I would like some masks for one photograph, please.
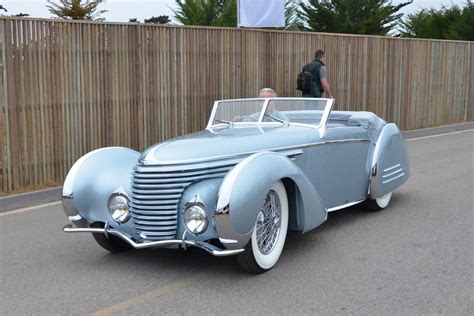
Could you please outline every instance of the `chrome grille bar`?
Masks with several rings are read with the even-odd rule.
[[[186,187],[194,182],[208,179],[223,178],[226,174],[238,161],[221,161],[220,163],[214,162],[211,164],[195,164],[175,166],[147,165],[137,165],[134,169],[132,181],[132,193],[131,204],[132,224],[136,231],[136,238],[146,241],[152,241],[172,239],[176,238],[176,234],[178,217],[178,205],[182,194]]]

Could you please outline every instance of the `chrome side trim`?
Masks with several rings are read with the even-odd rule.
[[[391,182],[405,175],[405,173],[402,173],[394,177],[389,179],[382,182],[384,184]]]
[[[210,244],[204,242],[187,240],[177,240],[179,239],[157,241],[142,243],[137,243],[130,238],[126,235],[120,232],[113,229],[97,228],[83,228],[73,227],[71,224],[64,226],[63,231],[69,233],[97,233],[112,234],[122,239],[136,249],[144,249],[149,248],[164,247],[174,245],[182,245],[198,247],[215,256],[225,256],[234,255],[240,253],[245,249],[224,250],[218,248]]]
[[[396,174],[403,171],[403,170],[404,169],[400,168],[396,170],[387,174],[383,175],[383,178],[387,178]]]
[[[229,159],[233,158],[242,157],[242,160],[247,156],[257,153],[264,152],[278,152],[284,155],[289,155],[283,151],[287,150],[308,148],[308,147],[324,145],[329,144],[344,143],[357,142],[370,142],[370,139],[345,139],[343,140],[333,140],[297,145],[282,147],[278,147],[263,149],[255,151],[246,152],[234,154],[225,155],[210,157],[194,159],[181,160],[177,160],[163,161],[154,159],[153,161],[148,161],[143,165],[154,165],[152,164],[168,165],[189,164],[196,163],[209,162],[219,160]]]
[[[383,170],[385,172],[387,172],[401,166],[400,164],[395,164],[397,165],[394,165]]]
[[[327,212],[331,212],[335,211],[352,206],[360,203],[366,200],[358,200],[358,201],[347,203],[342,205],[327,209]]]

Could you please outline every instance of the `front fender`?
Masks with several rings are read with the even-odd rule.
[[[219,188],[215,224],[217,233],[222,244],[229,249],[236,249],[244,247],[250,239],[258,213],[262,206],[267,193],[275,182],[284,179],[290,179],[296,186],[298,196],[297,200],[296,215],[302,231],[307,231],[318,226],[326,220],[327,216],[326,210],[317,191],[298,166],[285,156],[274,152],[262,152],[251,155],[239,163],[227,174]]]
[[[65,180],[62,190],[62,200],[64,210],[70,221],[79,227],[85,227],[92,223],[97,221],[106,222],[109,220],[109,215],[107,203],[111,194],[115,192],[121,192],[131,197],[131,179],[134,166],[136,165],[139,157],[139,153],[131,149],[120,147],[108,147],[95,150],[86,154],[77,161],[70,170]]]

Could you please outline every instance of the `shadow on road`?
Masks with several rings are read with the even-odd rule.
[[[229,276],[247,274],[240,270],[240,269],[234,257],[214,257],[199,249],[191,247],[186,253],[181,250],[171,249],[157,249],[133,250],[125,253],[115,254],[104,253],[104,255],[97,257],[97,265],[106,267],[109,271],[115,267],[122,269],[131,270],[135,269],[145,274],[152,273],[164,273],[168,272],[174,274],[195,272],[204,273],[208,272],[214,274],[225,275]],[[291,231],[288,234],[282,258],[296,256],[305,256],[308,251],[313,252],[323,248],[321,243],[327,243],[331,241],[324,237],[340,230],[348,228],[352,225],[357,222],[365,221],[375,216],[385,216],[384,214],[390,210],[379,212],[368,212],[363,203],[346,209],[330,213],[326,222],[316,229],[305,234]],[[392,208],[398,204],[404,198],[399,194],[394,194],[390,206]]]

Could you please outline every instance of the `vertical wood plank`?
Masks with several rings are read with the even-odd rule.
[[[473,120],[474,94],[474,50],[471,42],[429,40],[258,30],[139,25],[93,22],[75,22],[1,17],[0,22],[1,58],[0,107],[3,111],[0,117],[0,191],[5,192],[47,184],[61,184],[67,171],[80,156],[95,148],[117,145],[141,150],[154,143],[202,129],[205,125],[214,99],[253,97],[263,87],[272,87],[282,96],[301,96],[296,89],[296,77],[303,65],[311,61],[315,50],[321,48],[326,50],[329,81],[336,99],[336,109],[373,111],[388,121],[394,121],[405,130]]]

